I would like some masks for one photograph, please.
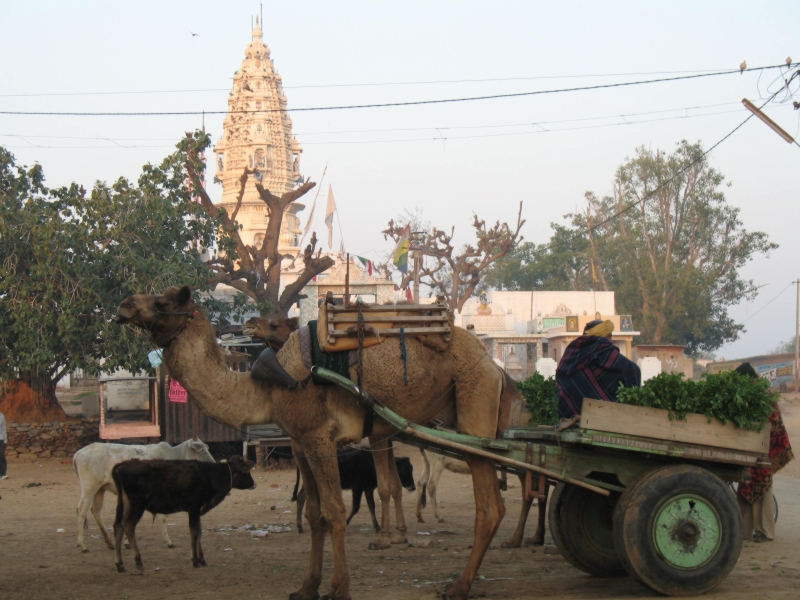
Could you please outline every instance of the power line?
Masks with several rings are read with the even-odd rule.
[[[652,119],[573,127],[516,132],[440,137],[401,138],[381,140],[338,140],[314,142],[303,142],[303,146],[316,145],[373,144],[402,143],[449,140],[459,140],[501,137],[506,137],[585,130],[633,125],[674,120],[714,116],[743,112],[743,107],[735,110],[719,111],[694,115],[684,115]],[[5,134],[0,134],[0,137],[15,137],[27,142],[30,146],[6,146],[11,148],[30,147],[56,149],[60,148],[69,149],[82,149],[112,148],[116,146],[62,146],[40,145],[30,142],[26,138],[76,139],[113,142],[119,148],[171,148],[175,145],[123,145],[116,142],[135,138],[113,138],[57,136],[40,136]],[[149,141],[174,141],[174,138],[154,138]],[[572,120],[554,121],[548,123],[554,123],[582,121],[586,119],[576,119]],[[519,124],[528,126],[546,124],[547,122]],[[611,117],[597,117],[594,119],[613,118]],[[424,128],[424,130],[448,128]],[[728,103],[741,106],[740,103]],[[622,117],[632,115],[616,115]]]
[[[546,121],[531,121],[518,123],[502,124],[447,126],[437,126],[402,128],[354,130],[342,130],[311,132],[295,132],[294,135],[301,136],[343,134],[412,131],[455,130],[464,129],[489,129],[528,126],[537,125],[535,126],[618,118],[628,118],[638,116],[682,111],[686,113],[683,117],[722,114],[718,112],[695,115],[688,115],[688,111],[725,106],[736,106],[741,108],[741,102],[720,103],[632,113],[621,113],[599,116]],[[86,136],[69,136],[26,134],[0,134],[0,136],[39,139],[70,139],[116,141],[174,141],[176,138],[130,138]]]
[[[292,108],[292,112],[324,111],[430,105],[499,99],[503,99],[602,89],[607,89],[694,79],[736,74],[739,70],[708,73],[626,82],[537,91],[456,98],[369,104]],[[288,108],[270,109],[213,111],[172,111],[150,112],[58,112],[36,111],[0,111],[0,114],[12,115],[47,116],[187,116],[221,114],[251,114],[285,112],[290,112]],[[787,67],[785,64],[747,69],[747,71],[760,71]]]
[[[579,127],[564,127],[556,129],[542,129],[534,131],[521,131],[505,133],[495,133],[472,135],[458,135],[445,138],[434,137],[401,138],[382,140],[336,140],[317,142],[303,142],[303,146],[354,144],[384,144],[439,141],[443,139],[452,140],[461,140],[496,137],[504,137],[550,133],[556,133],[564,131],[577,131],[610,127],[620,127],[645,123],[655,123],[661,121],[671,121],[690,118],[714,116],[742,112],[744,108],[733,110],[720,111],[695,115],[668,117],[657,119],[646,119],[621,123],[607,123],[599,125],[587,125]],[[0,134],[0,137],[15,137],[27,142],[30,146],[6,146],[12,148],[17,147],[81,149],[80,148],[112,148],[116,146],[56,146],[35,144],[24,138],[80,139],[111,142],[122,148],[173,148],[175,145],[123,145],[115,142],[124,140],[124,138],[113,139],[109,138],[54,136],[29,136],[6,134]],[[173,138],[164,138],[164,141],[174,141]],[[158,137],[152,141],[161,141]],[[525,125],[537,125],[534,123],[529,123]],[[739,101],[734,104],[742,105]]]
[[[792,282],[788,283],[790,284],[780,292],[768,302],[763,306],[751,315],[742,321],[742,325],[743,324],[750,320],[780,296],[793,285],[797,282]]]
[[[714,69],[619,73],[564,75],[541,76],[448,80],[436,80],[393,82],[352,83],[346,84],[312,84],[292,86],[281,86],[285,89],[300,89],[397,86],[443,84],[472,83],[539,80],[604,77],[647,76],[654,75],[696,73],[706,73],[726,70],[722,68]],[[82,92],[21,93],[0,94],[0,97],[53,97],[76,96],[121,95],[169,94],[178,93],[204,93],[230,91],[230,88],[208,88],[204,89],[150,90]]]

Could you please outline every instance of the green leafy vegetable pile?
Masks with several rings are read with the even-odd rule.
[[[517,382],[517,387],[521,392],[528,407],[534,413],[530,423],[540,425],[555,425],[558,420],[558,394],[557,385],[554,377],[544,378],[540,373],[535,373],[524,381]]]
[[[669,374],[663,373],[649,380],[640,388],[620,388],[617,393],[619,403],[670,410],[670,418],[685,419],[687,413],[697,413],[705,415],[710,419],[715,418],[725,423],[731,421],[739,428],[757,431],[761,431],[774,410],[773,406],[778,401],[778,394],[770,391],[770,382],[762,378],[754,380],[750,377],[733,371],[710,375],[699,381],[684,381],[682,374]]]

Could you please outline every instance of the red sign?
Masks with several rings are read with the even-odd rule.
[[[174,380],[170,380],[170,384],[169,388],[168,397],[171,402],[182,403],[186,403],[188,398],[187,392],[178,381]]]

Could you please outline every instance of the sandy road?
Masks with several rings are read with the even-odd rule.
[[[191,567],[187,519],[185,515],[169,517],[170,534],[177,548],[165,548],[156,529],[144,518],[137,529],[145,567],[144,575],[118,574],[114,567],[113,552],[105,548],[93,521],[86,537],[90,552],[82,555],[75,545],[75,509],[79,494],[74,468],[55,459],[35,463],[10,463],[9,479],[0,482],[0,598],[7,600],[42,598],[75,599],[156,599],[285,598],[300,586],[306,565],[310,536],[294,531],[295,507],[290,501],[294,472],[256,472],[259,487],[253,491],[237,491],[203,518],[205,555],[210,566],[201,570]],[[396,546],[384,551],[368,551],[367,546],[374,537],[365,505],[348,528],[346,540],[354,599],[433,598],[463,566],[471,543],[473,509],[470,479],[446,472],[440,485],[439,500],[445,523],[415,523],[413,495],[406,496],[405,508],[409,523],[409,539],[415,546]],[[518,486],[505,493],[508,512],[492,549],[487,554],[473,590],[474,596],[492,598],[657,598],[630,578],[595,579],[571,567],[552,547],[505,550],[498,545],[513,532],[519,508]],[[776,478],[775,491],[780,503],[779,540],[766,544],[745,543],[738,566],[723,584],[703,598],[800,598],[800,461],[795,461]],[[800,451],[800,398],[788,397],[781,403],[791,436]],[[293,531],[258,539],[237,528],[247,524],[290,525]],[[104,513],[107,525],[112,524],[115,496],[107,496]],[[418,450],[402,447],[399,453],[411,456],[416,469],[421,468]],[[326,550],[326,576],[320,591],[325,592],[330,577],[330,552]],[[130,550],[124,558],[133,567]]]

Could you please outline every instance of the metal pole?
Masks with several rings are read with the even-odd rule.
[[[344,306],[348,306],[350,303],[350,292],[349,294],[350,286],[350,255],[348,252],[346,255],[347,262],[346,269],[345,285]]]
[[[413,299],[415,304],[419,304],[420,300],[419,289],[420,279],[421,257],[420,253],[418,250],[414,252],[414,268]]]
[[[794,389],[796,393],[800,391],[799,377],[800,373],[800,278],[795,282],[797,285],[797,297],[796,320],[795,351],[794,374]]]

